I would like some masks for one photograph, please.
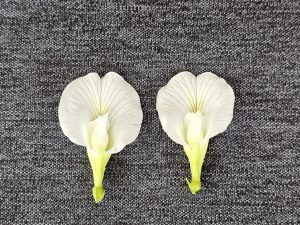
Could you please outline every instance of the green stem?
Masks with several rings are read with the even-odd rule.
[[[106,154],[104,150],[100,150],[97,155],[94,154],[88,151],[88,154],[93,173],[94,186],[92,190],[93,196],[96,203],[99,203],[103,198],[105,194],[105,191],[102,184],[104,177],[104,175],[105,169],[111,155],[110,154]]]
[[[201,188],[201,177],[202,167],[207,149],[208,145],[208,142],[200,144],[201,143],[196,143],[191,145],[190,148],[185,148],[185,151],[189,160],[191,173],[191,180],[190,182],[187,178],[186,180],[188,185],[191,192],[191,193],[195,195]]]

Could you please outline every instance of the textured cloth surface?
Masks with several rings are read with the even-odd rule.
[[[0,5],[0,150],[0,224],[206,224],[300,224],[300,55],[300,4],[298,0],[236,1],[215,0],[129,1],[116,1],[1,0]],[[63,134],[58,122],[57,111],[61,93],[69,82],[92,71],[102,75],[112,70],[123,76],[139,93],[144,114],[143,126],[136,141],[111,158],[104,179],[106,194],[104,201],[97,205],[93,203],[91,191],[93,185],[92,174],[85,149],[72,143]],[[211,140],[203,169],[202,178],[203,187],[200,193],[192,196],[184,179],[190,176],[188,161],[181,147],[170,140],[162,130],[155,107],[157,92],[173,75],[186,69],[196,75],[209,70],[224,78],[233,88],[236,95],[236,101],[233,121],[226,131]]]

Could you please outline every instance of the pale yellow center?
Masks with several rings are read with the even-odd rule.
[[[187,113],[184,119],[184,123],[186,130],[186,138],[189,145],[190,145],[201,142],[203,139],[203,122],[201,113],[199,111],[195,113]]]
[[[90,122],[88,126],[89,140],[89,142],[90,146],[93,150],[98,152],[102,150],[106,150],[108,143],[109,139],[108,135],[109,125],[109,121],[108,114],[105,115],[97,117],[94,121]]]

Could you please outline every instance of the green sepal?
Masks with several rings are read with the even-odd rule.
[[[94,186],[92,189],[94,199],[96,203],[97,203],[101,202],[104,197],[105,193],[105,191],[103,187],[104,186],[96,187]]]
[[[98,150],[95,155],[95,152],[88,151],[88,155],[90,163],[92,168],[93,174],[94,186],[92,190],[92,192],[95,202],[97,203],[101,202],[104,197],[105,193],[105,191],[102,184],[106,167],[111,155],[106,153],[105,154],[105,150]]]
[[[208,145],[208,141],[203,141],[199,143],[194,143],[190,145],[185,147],[184,150],[188,158],[190,166],[191,176],[191,181],[189,181],[186,177],[186,181],[191,192],[194,196],[201,188],[201,177],[202,167],[207,149]]]

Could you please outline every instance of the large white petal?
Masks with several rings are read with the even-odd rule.
[[[110,140],[109,141],[108,153],[112,154],[120,151],[128,144],[134,141],[137,137],[140,130],[143,117],[139,96],[133,87],[129,84],[120,76],[114,72],[110,72],[102,79],[103,83],[110,84],[104,93],[102,101],[106,102],[105,103],[105,110],[109,115],[110,126],[109,133]]]
[[[78,78],[67,85],[67,86],[63,92],[59,104],[58,113],[60,125],[65,135],[74,143],[79,145],[86,146],[87,132],[87,126],[89,122],[93,120],[98,116],[100,111],[99,88],[99,86],[101,90],[101,82],[100,78],[97,73],[90,73],[85,76]]]
[[[161,88],[158,93],[157,100],[156,108],[158,112],[161,123],[164,130],[173,141],[184,146],[187,145],[186,134],[186,130],[184,124],[184,119],[185,115],[189,112],[195,112],[196,106],[196,77],[191,73],[186,71],[178,74],[171,79],[166,86]]]
[[[216,135],[225,131],[230,123],[232,119],[233,115],[234,101],[235,99],[233,91],[229,84],[223,79],[209,72],[198,75],[197,78],[197,110],[201,111],[204,118],[204,125],[203,130],[205,135],[205,139],[208,139]]]
[[[101,80],[97,73],[91,73],[83,77],[81,77],[73,81],[67,86],[62,95],[59,106],[59,118],[62,129],[66,136],[73,142],[80,145],[87,146],[88,144],[88,123],[103,115],[108,114],[110,127],[109,132],[109,141],[108,145],[109,153],[115,153],[122,150],[124,146],[135,140],[140,130],[142,119],[142,112],[139,97],[136,91],[119,75],[113,72],[108,72]]]
[[[184,71],[174,76],[165,87],[161,88],[158,93],[156,106],[163,129],[173,141],[184,146],[188,144],[186,138],[187,130],[184,124],[184,119],[187,114],[191,112],[193,113],[200,112],[203,117],[202,129],[206,140],[226,130],[232,119],[234,102],[234,94],[232,88],[228,85],[224,79],[220,78],[216,75],[209,72],[203,73],[196,77],[192,73]]]

